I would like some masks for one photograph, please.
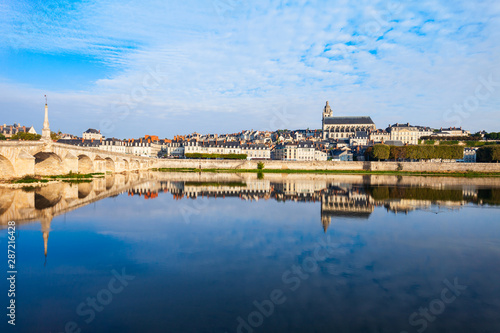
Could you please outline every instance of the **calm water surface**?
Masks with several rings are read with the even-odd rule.
[[[162,174],[119,175],[80,184],[58,184],[39,189],[0,189],[0,248],[7,254],[7,220],[17,222],[16,261],[18,271],[16,289],[16,329],[7,325],[4,313],[0,329],[5,332],[197,332],[500,332],[500,179],[468,179],[362,176],[258,175]],[[0,284],[3,308],[7,306],[7,283],[4,278]],[[1,267],[7,273],[6,254]]]

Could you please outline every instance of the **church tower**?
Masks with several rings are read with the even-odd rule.
[[[328,101],[326,101],[326,106],[324,107],[323,116],[323,120],[327,117],[332,117],[332,111],[331,109]]]
[[[40,138],[44,141],[50,141],[51,139],[51,132],[49,126],[48,116],[48,112],[47,99],[45,94],[46,103],[45,104],[45,114],[42,132],[42,138]]]

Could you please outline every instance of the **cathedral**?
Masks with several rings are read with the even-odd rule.
[[[323,139],[340,139],[354,137],[356,136],[356,132],[364,131],[369,132],[376,130],[376,126],[370,117],[363,116],[361,117],[333,117],[329,102],[327,101],[323,111],[322,127],[323,135]]]

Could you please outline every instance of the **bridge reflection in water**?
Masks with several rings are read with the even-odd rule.
[[[61,215],[105,198],[122,194],[153,200],[161,195],[172,195],[175,200],[205,198],[238,198],[242,200],[267,200],[303,202],[317,202],[321,204],[321,223],[325,232],[336,218],[368,219],[376,207],[382,207],[393,213],[408,213],[414,210],[426,210],[436,213],[440,208],[457,209],[466,204],[485,205],[500,205],[500,180],[494,178],[488,179],[432,178],[383,176],[325,176],[266,174],[263,178],[253,174],[163,173],[146,171],[140,172],[107,175],[101,178],[96,178],[90,182],[76,183],[57,183],[38,188],[26,187],[19,189],[0,188],[0,225],[5,230],[8,221],[16,221],[17,225],[40,220],[46,256],[51,223],[54,216]]]

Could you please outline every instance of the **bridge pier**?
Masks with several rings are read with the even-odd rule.
[[[35,173],[35,157],[27,153],[27,152],[23,150],[21,151],[20,151],[16,159],[15,160],[12,172],[14,174],[11,176],[19,177],[23,177],[27,175],[34,175]]]
[[[106,161],[103,159],[99,157],[96,157],[94,161],[94,172],[99,173],[105,173],[106,171]]]
[[[63,168],[65,173],[67,173],[71,172],[76,173],[79,171],[78,168],[78,157],[74,155],[70,152],[68,152],[63,160]]]

